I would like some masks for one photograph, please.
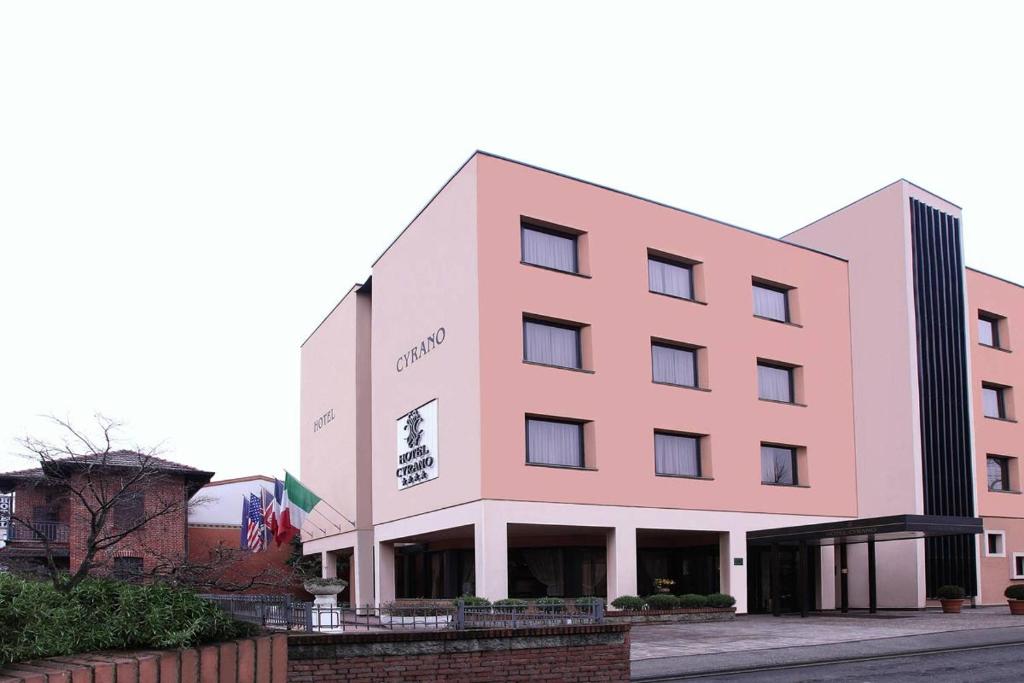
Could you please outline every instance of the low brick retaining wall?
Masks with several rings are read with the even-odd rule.
[[[629,681],[629,624],[603,624],[599,625],[512,629],[294,635],[289,637],[289,683],[331,683],[355,680],[371,682],[384,681],[457,681],[474,682],[556,680],[570,682]]]
[[[631,610],[609,611],[604,615],[607,623],[627,623],[631,624],[648,623],[710,622],[731,620],[735,618],[735,607],[727,608],[683,608],[668,610]]]
[[[152,683],[287,683],[288,644],[286,635],[280,634],[176,650],[90,653],[12,664],[0,669],[0,683]]]

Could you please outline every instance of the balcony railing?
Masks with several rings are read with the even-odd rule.
[[[7,532],[7,542],[33,542],[42,544],[44,540],[57,544],[68,544],[68,524],[60,522],[33,522],[31,527],[11,519]]]

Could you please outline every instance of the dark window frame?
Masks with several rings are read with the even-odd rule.
[[[130,529],[140,524],[145,519],[145,496],[143,492],[123,493],[119,499],[115,501],[111,511],[114,527],[120,530]]]
[[[569,418],[547,416],[534,414],[526,414],[525,419],[525,464],[531,466],[548,467],[577,470],[582,469],[588,469],[586,465],[586,445],[584,427],[587,421]],[[563,465],[540,462],[531,462],[530,457],[530,421],[546,422],[575,425],[578,429],[579,435],[579,465]]]
[[[783,320],[759,314],[755,312],[753,315],[758,318],[782,323],[793,324],[790,304],[789,293],[794,287],[769,282],[755,277],[752,280],[752,288],[758,288],[782,294],[784,303],[785,316]]]
[[[524,313],[522,321],[523,353],[523,362],[549,367],[574,370],[583,370],[582,329],[587,325],[565,321],[557,321],[534,315]],[[527,322],[571,330],[576,333],[576,348],[577,366],[566,366],[540,362],[527,358],[527,343],[526,326]]]
[[[991,348],[1003,350],[1006,348],[1001,344],[1000,326],[1000,322],[1004,317],[978,310],[978,322],[986,322],[990,325],[992,333],[992,344],[985,343],[980,340],[980,329],[979,332],[979,345]]]
[[[787,444],[783,444],[772,442],[760,442],[759,451],[763,459],[763,448],[767,447],[770,448],[790,450],[791,455],[792,483],[766,482],[762,480],[762,485],[778,486],[797,487],[802,487],[800,474],[798,466],[798,451],[799,447]]]
[[[1004,420],[1008,419],[1006,408],[1005,392],[1008,387],[987,382],[982,382],[983,395],[982,406],[984,416],[991,419],[995,419]],[[997,399],[997,403],[998,415],[995,416],[984,413],[984,390],[991,390],[995,392]]]
[[[694,274],[694,268],[699,262],[689,260],[682,257],[676,257],[653,253],[648,249],[648,292],[681,300],[695,302],[697,301],[695,289]],[[689,298],[670,293],[657,291],[650,288],[650,262],[652,261],[686,269],[688,276],[690,294]]]
[[[997,546],[1002,546],[1005,542],[1005,538],[1002,534],[993,532],[986,532],[986,538],[987,556],[1000,556],[1005,554],[1005,549],[999,547],[993,548],[992,542],[995,541]]]
[[[788,373],[789,396],[789,401],[784,401],[761,396],[760,377],[758,377],[758,398],[765,401],[788,404],[796,404],[795,377],[795,370],[797,366],[779,362],[762,359],[758,358],[756,362],[757,367],[762,366],[778,370],[784,370]]]
[[[699,352],[702,347],[681,342],[675,342],[652,337],[650,346],[651,368],[651,375],[652,383],[662,385],[696,389],[701,389]],[[655,370],[654,365],[654,348],[655,346],[676,350],[692,352],[693,363],[694,385],[680,384],[657,379],[654,374]]]
[[[121,580],[126,580],[141,577],[144,571],[144,562],[142,557],[132,556],[118,556],[113,558],[113,573],[115,577]],[[130,564],[130,567],[119,567],[119,564]]]
[[[694,479],[705,479],[703,471],[703,446],[702,441],[707,435],[663,429],[654,429],[652,439],[655,476]],[[657,464],[657,435],[682,437],[695,439],[696,445],[696,454],[697,474],[691,475],[659,472]]]
[[[1012,488],[1010,480],[1010,458],[1006,456],[986,454],[986,478],[987,490],[991,492],[1011,492]],[[999,465],[1000,471],[1000,480],[1002,484],[1002,488],[993,488],[992,483],[988,476],[988,466],[990,462],[995,462]]]
[[[580,233],[539,224],[534,221],[522,217],[520,221],[521,253],[521,263],[557,272],[562,272],[576,275],[580,275],[579,237]],[[569,271],[539,263],[534,263],[526,259],[525,248],[525,233],[528,230],[563,238],[571,241],[573,245],[573,270]]]

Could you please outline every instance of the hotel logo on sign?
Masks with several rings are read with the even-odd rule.
[[[438,477],[438,463],[437,398],[401,416],[396,422],[397,448],[397,459],[396,478],[398,489],[402,490]]]

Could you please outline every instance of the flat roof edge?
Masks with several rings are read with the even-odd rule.
[[[348,297],[351,294],[358,291],[365,283],[355,283],[324,317],[300,345],[300,349],[312,338],[320,328],[334,312]]]

